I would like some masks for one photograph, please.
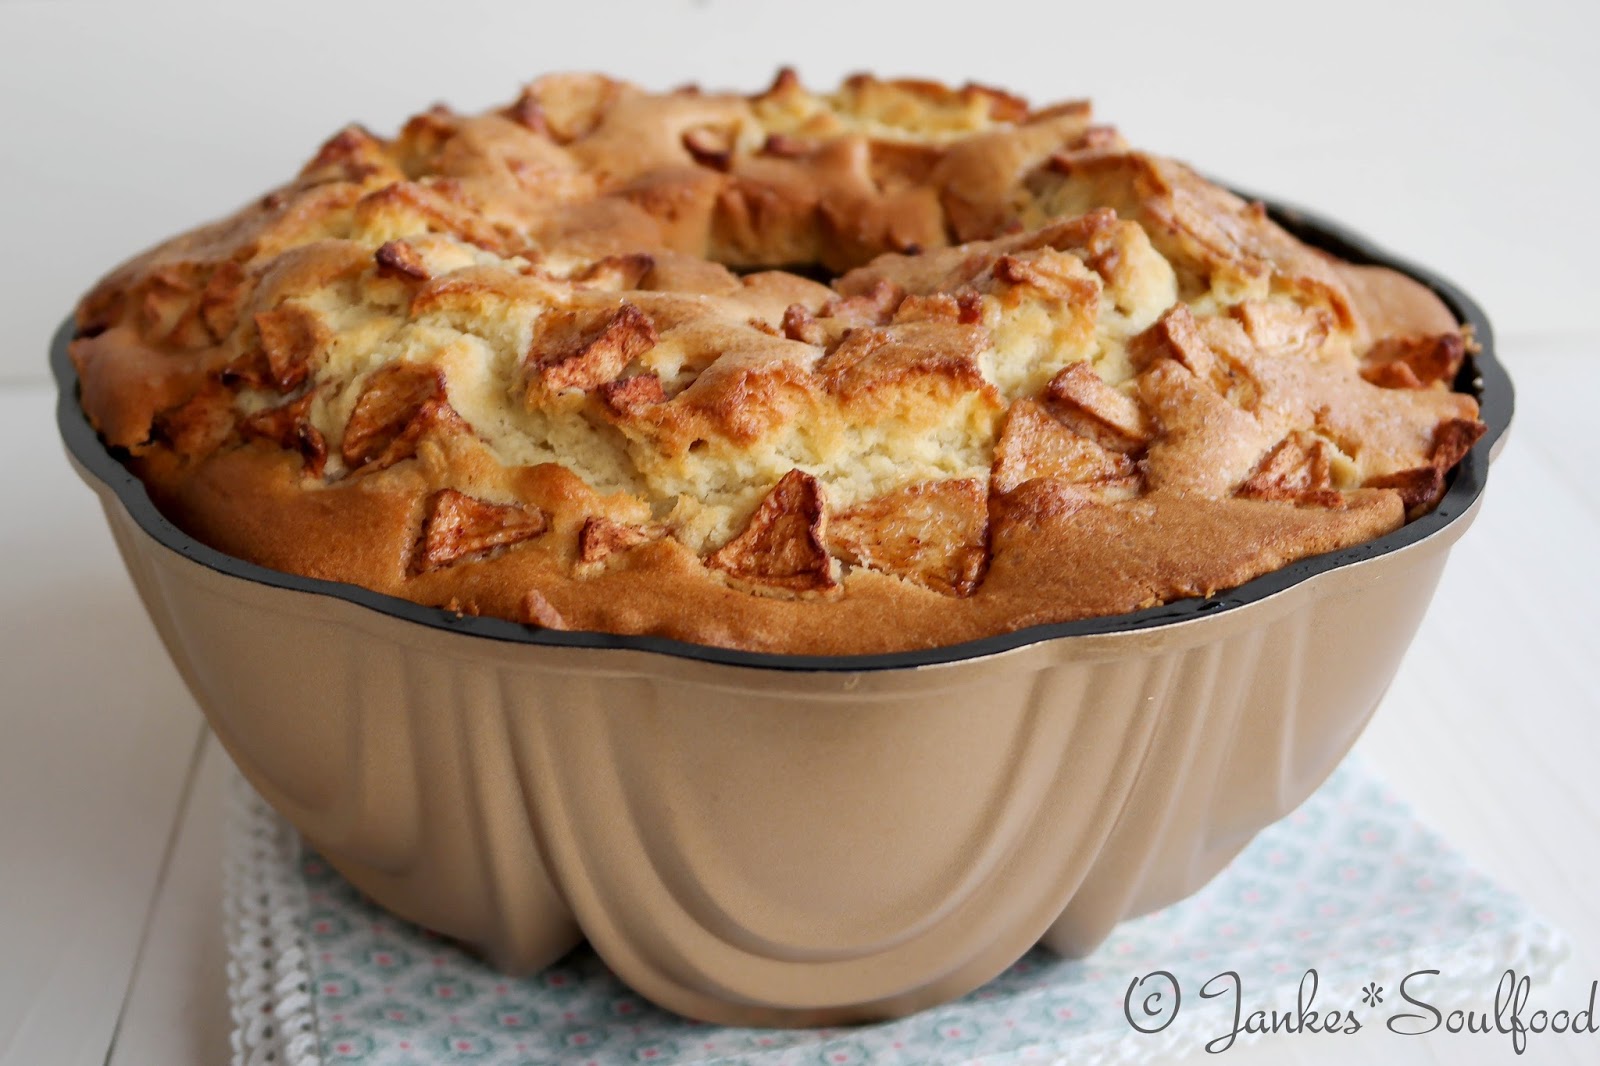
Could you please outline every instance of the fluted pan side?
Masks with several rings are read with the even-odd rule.
[[[955,685],[934,705],[923,698],[763,700],[701,686],[643,683],[594,713],[522,717],[539,822],[564,892],[595,947],[630,983],[680,1012],[710,1017],[730,1002],[769,1021],[828,1018],[852,1003],[862,1017],[907,1009],[977,984],[1027,950],[1086,873],[1131,785],[1133,763],[1119,752],[1142,746],[1150,717],[1083,714],[1101,666],[1078,671],[1022,673],[982,687]]]
[[[1050,640],[979,660],[857,674],[787,672],[686,661],[640,651],[547,648],[431,629],[342,600],[258,584],[195,564],[142,532],[110,491],[91,477],[151,617],[219,738],[253,784],[357,887],[401,915],[468,943],[509,971],[537,970],[586,937],[626,982],[666,1008],[731,1024],[829,1024],[902,1014],[965,993],[999,972],[1039,940],[1068,955],[1091,951],[1120,919],[1176,900],[1202,886],[1255,834],[1313,792],[1352,743],[1392,677],[1468,514],[1418,543],[1360,564],[1338,568],[1255,603],[1161,628]]]
[[[1099,860],[1042,940],[1051,949],[1074,958],[1094,950],[1118,921],[1168,905],[1196,891],[1223,869],[1262,828],[1293,810],[1319,787],[1358,737],[1394,675],[1437,584],[1448,546],[1429,541],[1403,560],[1380,559],[1354,573],[1337,572],[1315,596],[1250,631],[1184,652],[1174,670],[1168,704],[1128,802]]]

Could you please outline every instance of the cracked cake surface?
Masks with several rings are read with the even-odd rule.
[[[997,89],[856,76],[831,93],[810,92],[786,71],[764,93],[652,92],[597,74],[543,76],[505,107],[470,116],[435,106],[386,139],[353,125],[330,138],[295,178],[229,217],[173,239],[115,269],[80,301],[71,349],[87,414],[180,528],[222,551],[279,570],[363,586],[414,601],[547,627],[644,634],[760,651],[849,654],[943,645],[1045,622],[1121,613],[1229,588],[1293,561],[1384,535],[1437,504],[1451,469],[1484,431],[1473,398],[1452,388],[1472,341],[1429,290],[1396,271],[1344,263],[1299,241],[1250,204],[1175,161],[1134,149],[1079,101],[1038,108]]]

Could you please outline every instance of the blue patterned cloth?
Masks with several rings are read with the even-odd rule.
[[[314,854],[300,853],[283,824],[251,795],[257,826],[277,826],[286,845],[254,847],[255,862],[270,868],[230,876],[231,892],[250,892],[262,884],[281,884],[271,956],[256,999],[239,992],[255,967],[249,947],[235,954],[236,1062],[386,1066],[658,1063],[841,1066],[864,1063],[1138,1062],[1198,1049],[1233,1029],[1233,1008],[1293,1011],[1309,969],[1316,969],[1315,1008],[1347,1012],[1365,1026],[1381,1027],[1399,999],[1394,990],[1408,973],[1440,970],[1409,985],[1435,1002],[1492,1002],[1496,980],[1508,967],[1544,981],[1566,952],[1560,936],[1464,861],[1367,773],[1347,764],[1301,809],[1263,833],[1203,892],[1161,912],[1123,924],[1091,958],[1068,962],[1036,948],[983,988],[954,1003],[894,1022],[858,1028],[783,1031],[713,1027],[672,1016],[632,993],[586,948],[532,978],[506,979],[449,944],[370,905]],[[1231,969],[1239,974],[1237,998],[1225,977],[1220,998],[1200,997],[1205,981]],[[234,939],[255,936],[251,916],[235,922]],[[309,984],[309,997],[282,991]]]

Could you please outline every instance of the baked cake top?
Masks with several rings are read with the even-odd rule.
[[[1437,503],[1447,473],[1482,431],[1474,399],[1452,389],[1470,339],[1424,287],[1384,268],[1350,266],[1299,242],[1251,205],[1173,161],[1132,149],[1081,101],[1039,108],[997,89],[857,77],[820,96],[786,72],[762,94],[654,93],[599,75],[549,75],[501,109],[469,117],[435,106],[386,140],[353,125],[330,139],[296,177],[230,217],[172,240],[116,269],[80,302],[72,348],[85,408],[108,443],[125,451],[164,512],[201,541],[267,566],[537,625],[665,635],[702,643],[783,652],[875,652],[955,642],[1036,623],[1123,612],[1230,587],[1294,560],[1382,535]]]

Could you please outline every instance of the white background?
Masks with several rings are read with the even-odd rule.
[[[1579,949],[1566,988],[1600,977],[1600,697],[1594,677],[1600,497],[1594,412],[1600,387],[1596,185],[1600,171],[1600,19],[1592,2],[1234,2],[1036,3],[563,3],[88,3],[0,0],[0,391],[0,945],[0,1064],[208,1063],[226,1055],[216,885],[220,759],[140,614],[91,500],[58,457],[45,386],[45,340],[82,290],[116,261],[160,238],[237,206],[298,167],[339,124],[357,119],[384,133],[436,99],[469,110],[510,99],[521,81],[551,69],[605,69],[653,86],[761,87],[785,61],[822,86],[855,69],[991,82],[1043,100],[1086,95],[1133,139],[1264,194],[1313,206],[1458,281],[1486,305],[1521,391],[1514,440],[1497,467],[1483,518],[1459,548],[1425,629],[1362,747],[1405,796],[1474,858],[1574,935]],[[1358,1046],[1370,1062],[1511,1062],[1498,1040],[1384,1041],[1380,1034]],[[1349,1062],[1352,1050],[1303,1038],[1230,1053],[1230,1062]],[[1600,1037],[1586,1044],[1539,1044],[1523,1062],[1600,1062]]]
[[[602,69],[663,89],[685,81],[755,90],[785,61],[817,85],[858,69],[989,81],[1042,101],[1087,95],[1133,139],[1267,194],[1316,206],[1451,276],[1483,300],[1504,332],[1564,334],[1591,328],[1600,277],[1595,248],[1600,147],[1600,18],[1585,0],[1437,0],[1098,2],[872,4],[868,2],[485,3],[461,0],[94,4],[0,0],[1,227],[1,375],[22,379],[42,373],[42,339],[101,270],[158,239],[240,205],[298,167],[333,129],[353,119],[385,132],[436,99],[473,110],[512,98],[520,82],[548,69]]]

